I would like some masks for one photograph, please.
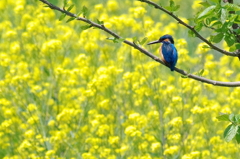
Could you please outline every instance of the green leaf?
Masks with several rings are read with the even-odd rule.
[[[235,45],[236,49],[239,49],[240,51],[240,44],[238,43],[236,44]]]
[[[138,44],[139,42],[138,38],[137,37],[133,37],[133,43]]]
[[[204,74],[204,69],[202,69],[198,72],[198,76],[202,76],[203,72]]]
[[[72,6],[69,6],[67,10],[68,12],[71,11],[71,10],[74,6],[74,4],[70,5]]]
[[[235,20],[236,23],[240,23],[240,15],[238,15]]]
[[[222,1],[220,0],[209,0],[215,3],[219,3],[218,4]]]
[[[229,48],[229,51],[232,52],[236,51],[236,44],[235,44],[233,45]]]
[[[235,42],[235,38],[233,36],[227,35],[226,35],[224,39],[229,47],[232,46]]]
[[[63,7],[64,9],[67,5],[69,0],[64,0],[64,7]]]
[[[175,6],[175,2],[172,0],[170,0],[170,7],[174,7]]]
[[[89,13],[89,11],[87,7],[85,6],[84,5],[82,9],[83,17],[87,17]]]
[[[230,11],[240,11],[240,7],[238,5],[229,3],[226,3],[223,7]]]
[[[172,0],[170,2],[170,6],[165,7],[165,9],[166,9],[172,12],[177,11],[180,7],[180,5],[175,5],[175,2]]]
[[[217,7],[214,5],[212,6],[211,6],[205,9],[198,17],[200,19],[201,19],[205,18],[213,13],[215,8]]]
[[[181,75],[181,78],[188,78],[188,76],[186,75]]]
[[[238,126],[233,124],[230,125],[225,129],[224,134],[224,139],[228,142],[232,140],[235,136],[236,135],[238,130]]]
[[[236,136],[235,135],[237,143],[240,144],[240,128],[238,126],[238,130]]]
[[[220,17],[222,24],[224,24],[227,18],[227,11],[225,9],[221,9],[221,19]]]
[[[235,122],[235,115],[234,114],[230,114],[229,116],[229,120],[232,122]]]
[[[188,36],[192,37],[196,37],[195,33],[191,30],[188,30]]]
[[[142,45],[146,42],[148,38],[146,37],[145,37],[138,43],[141,45]]]
[[[220,33],[214,36],[212,36],[211,41],[215,43],[218,43],[223,39],[224,35],[223,33]]]
[[[205,44],[201,47],[204,48],[210,48],[212,47],[208,47],[210,46]]]
[[[240,114],[236,115],[235,116],[235,120],[239,125],[240,123]]]
[[[199,4],[203,5],[205,7],[209,7],[211,5],[206,1],[204,2],[200,2]]]
[[[67,23],[75,19],[75,17],[72,17],[70,18],[65,22]]]
[[[222,26],[222,23],[219,21],[217,21],[211,24],[212,27],[216,26],[217,27]],[[215,31],[217,31],[216,29]],[[221,27],[220,28],[221,30]],[[220,30],[220,32],[221,32],[221,31]]]
[[[172,7],[172,11],[177,11],[180,7],[180,5],[175,5],[177,6]]]
[[[86,25],[79,27],[83,30],[86,30],[92,27],[91,25]]]
[[[202,28],[204,26],[203,23],[201,23],[197,24],[194,28],[195,30],[199,32]]]
[[[79,17],[82,13],[82,11],[81,11],[77,13],[76,16],[77,17]]]
[[[105,24],[103,23],[105,22],[98,20],[100,19],[97,19],[97,23],[101,25]]]
[[[115,43],[120,43],[124,41],[125,39],[122,38],[110,37],[106,39],[113,41]]]
[[[177,11],[180,7],[180,5],[175,5],[175,2],[172,0],[170,0],[170,7],[166,7],[168,10],[173,11]]]
[[[67,15],[63,13],[59,18],[59,21],[62,21],[66,16]]]
[[[224,114],[224,113],[216,117],[218,120],[223,121],[230,121],[229,118],[229,114]]]

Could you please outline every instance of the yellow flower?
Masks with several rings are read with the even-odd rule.
[[[129,119],[135,121],[133,120],[137,121],[139,119],[140,115],[139,113],[133,113],[129,115]]]
[[[34,104],[29,104],[27,108],[29,110],[27,111],[33,112],[31,111],[37,110],[37,106]]]
[[[63,49],[62,47],[62,43],[61,41],[56,39],[51,39],[53,40],[50,40],[46,42],[42,45],[41,52],[45,55],[49,55],[53,53],[59,52]]]
[[[138,148],[142,151],[147,151],[149,146],[148,142],[145,141],[143,142],[140,144],[139,144]]]
[[[31,130],[27,130],[24,134],[25,137],[28,138],[33,138],[35,134],[35,132],[34,131],[30,129]]]
[[[120,139],[119,136],[110,136],[108,140],[108,142],[112,145],[118,144]]]
[[[130,8],[129,10],[133,15],[133,17],[138,18],[140,18],[147,12],[146,9],[140,6],[135,8]]]
[[[27,121],[27,123],[31,124],[32,125],[39,123],[39,117],[34,115],[30,117]]]
[[[55,126],[55,121],[54,120],[50,120],[48,123],[48,126],[53,127]]]
[[[99,102],[98,107],[106,110],[109,110],[110,108],[109,101],[110,103],[109,99],[104,99],[103,101]]]
[[[209,142],[211,145],[215,145],[219,144],[222,140],[221,141],[220,136],[215,136],[211,138]]]
[[[160,151],[161,144],[159,143],[161,142],[155,142],[151,144],[151,150],[152,152],[156,152]]]
[[[100,153],[100,157],[103,158],[108,158],[110,155],[111,151],[112,150],[108,148],[104,148]]]
[[[135,126],[129,125],[131,126],[129,126],[125,129],[125,133],[126,135],[131,137],[140,136],[142,133],[138,130],[137,129]]]
[[[176,154],[179,150],[179,146],[170,146],[170,147],[164,150],[164,155],[171,155]]]
[[[107,3],[107,8],[108,10],[113,12],[114,11],[118,10],[119,9],[119,5],[117,1],[115,0],[109,0]]]
[[[20,152],[24,152],[26,148],[27,149],[32,147],[32,145],[29,141],[25,139],[24,141],[23,139],[23,141],[18,148],[19,153]]]
[[[210,48],[207,47],[209,46],[205,43],[200,43],[197,47],[196,53],[199,54],[204,54],[210,51]]]
[[[117,153],[124,154],[128,149],[129,151],[129,146],[127,145],[123,145],[118,149],[116,151]]]
[[[17,32],[14,30],[11,30],[7,31],[4,35],[3,33],[3,38],[5,38],[11,40],[16,38],[17,36]]]
[[[174,96],[172,99],[172,102],[178,103],[182,102],[182,98],[178,96]]]
[[[89,153],[83,153],[82,156],[83,159],[97,159],[93,154]]]
[[[176,117],[174,118],[168,123],[172,126],[177,127],[181,127],[183,123],[182,122],[182,118],[180,117]]]
[[[191,110],[192,113],[195,114],[200,114],[204,113],[204,111],[201,107],[197,106],[194,106]]]
[[[198,10],[202,7],[204,7],[199,3],[203,2],[200,0],[196,0],[195,2],[194,0],[192,6],[193,10],[197,11]]]
[[[94,6],[94,9],[98,11],[99,11],[103,10],[104,6],[103,8],[103,4],[98,4]]]
[[[227,70],[225,73],[225,74],[228,78],[230,76],[235,72],[231,70]]]
[[[104,125],[100,125],[96,133],[99,137],[103,137],[104,136],[109,135],[110,129],[109,125],[105,124]]]

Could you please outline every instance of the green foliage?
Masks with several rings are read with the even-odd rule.
[[[228,121],[228,122],[230,121],[231,123],[225,130],[223,135],[225,140],[228,142],[232,140],[234,137],[239,145],[240,141],[240,115],[238,114],[239,115],[229,114],[222,114],[216,118],[221,121]]]
[[[195,17],[195,27],[197,31],[201,31],[203,27],[204,26],[212,30],[212,33],[210,37],[210,42],[214,43],[218,43],[224,40],[230,48],[232,51],[238,44],[238,43],[236,39],[236,35],[238,34],[234,28],[232,27],[234,23],[236,24],[240,24],[238,20],[240,16],[236,13],[234,13],[234,12],[239,11],[240,7],[239,6],[235,4],[223,3],[223,4],[218,0],[210,0],[215,3],[212,6],[209,2],[205,2],[199,3],[204,6],[202,10]]]
[[[145,37],[141,40],[140,41],[137,37],[133,37],[133,43],[137,44],[138,45],[143,45],[145,43],[147,43],[145,42],[149,39],[146,37]]]
[[[170,0],[170,5],[165,7],[166,9],[172,12],[174,12],[178,10],[179,10],[180,6],[181,5],[176,5],[174,1],[172,0]]]
[[[120,43],[124,41],[124,39],[122,38],[110,37],[106,39],[113,41],[115,43]]]

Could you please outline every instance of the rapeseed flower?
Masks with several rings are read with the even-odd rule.
[[[113,43],[105,38],[110,36],[94,28],[84,30],[80,29],[83,24],[74,21],[67,23],[58,20],[59,13],[36,3],[23,0],[1,0],[0,5],[2,16],[0,23],[0,31],[2,35],[0,42],[0,144],[1,151],[0,158],[21,158],[25,156],[32,158],[77,158],[90,159],[105,158],[114,159],[119,158],[154,159],[171,158],[177,156],[181,158],[222,158],[235,159],[239,154],[235,143],[225,143],[222,136],[224,129],[216,118],[219,112],[227,113],[238,112],[240,89],[236,88],[222,88],[200,83],[188,78],[182,78],[176,73],[170,73],[168,69],[151,59],[147,58],[137,50],[121,43]],[[127,1],[109,0],[103,3],[94,1],[83,3],[89,10],[89,16],[93,21],[97,19],[104,22],[104,26],[119,34],[125,39],[132,40],[136,36],[140,41],[144,37],[154,40],[164,34],[170,33],[174,36],[179,54],[178,67],[192,73],[198,69],[204,68],[203,76],[214,78],[220,81],[235,81],[239,79],[238,69],[239,59],[225,56],[219,57],[213,55],[211,50],[202,43],[192,46],[191,39],[181,37],[186,32],[166,14],[160,12],[142,2],[134,1]],[[158,55],[158,46],[148,46],[141,44],[144,48]],[[193,10],[197,11],[197,2],[194,1]],[[76,2],[73,13],[80,8]],[[181,15],[181,19],[188,24],[188,21]],[[227,45],[223,42],[223,47],[228,49]],[[121,10],[125,5],[130,8]],[[73,4],[72,0],[69,4]]]

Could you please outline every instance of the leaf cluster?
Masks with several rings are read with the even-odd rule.
[[[224,134],[224,139],[228,142],[235,138],[238,144],[240,143],[240,114],[236,115],[232,114],[222,114],[218,116],[217,119],[221,121],[227,121],[232,123],[226,127],[228,128],[225,129],[223,136]]]
[[[209,1],[199,3],[204,7],[201,11],[197,13],[194,19],[195,27],[194,27],[198,32],[203,28],[207,28],[212,29],[213,33],[210,37],[210,42],[213,43],[218,43],[224,40],[230,48],[230,51],[234,51],[238,49],[240,49],[240,45],[239,40],[237,35],[239,35],[240,34],[240,30],[233,27],[234,24],[240,24],[240,15],[236,12],[240,11],[240,7],[238,5],[234,4],[226,3],[222,4],[221,1],[217,0],[211,0],[212,2],[213,3],[207,2]],[[190,30],[190,35],[194,35]]]
[[[66,21],[67,23],[75,19],[81,15],[85,18],[86,17],[88,17],[89,13],[90,13],[88,8],[85,6],[83,6],[81,10],[82,11],[79,11],[76,15],[76,17],[71,17]],[[68,2],[68,0],[64,0],[64,2],[63,9],[67,11],[68,12],[70,12],[73,8],[75,5],[73,4],[70,5]],[[61,13],[63,14],[59,17],[59,21],[61,21],[66,17],[66,13]],[[92,26],[83,26],[82,29],[84,30],[89,28]]]

